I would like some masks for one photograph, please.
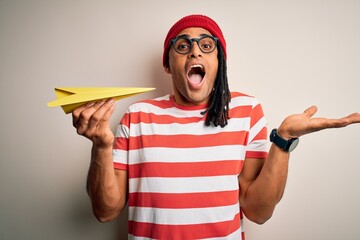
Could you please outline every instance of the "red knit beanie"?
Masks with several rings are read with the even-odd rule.
[[[167,35],[164,42],[163,63],[164,68],[167,64],[169,55],[168,56],[171,40],[177,36],[181,31],[187,28],[194,27],[200,27],[205,29],[209,31],[213,36],[218,38],[224,52],[225,60],[227,55],[226,52],[226,42],[221,30],[217,24],[214,20],[206,16],[202,15],[190,15],[184,17],[178,21],[172,26]]]

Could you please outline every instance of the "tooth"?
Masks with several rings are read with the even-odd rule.
[[[193,68],[198,67],[203,68],[203,66],[199,65],[194,65],[190,67]]]

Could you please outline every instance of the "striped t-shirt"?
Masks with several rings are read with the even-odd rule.
[[[172,96],[168,95],[163,97],[139,102],[131,105],[121,121],[116,132],[113,155],[115,169],[128,170],[129,239],[143,240],[148,239],[182,240],[195,239],[243,239],[242,214],[239,203],[239,189],[238,176],[241,171],[245,158],[266,158],[267,152],[267,128],[261,105],[254,97],[239,93],[232,93],[229,114],[230,118],[226,127],[204,126],[205,117],[202,113],[206,106],[195,106],[187,107],[177,105]]]

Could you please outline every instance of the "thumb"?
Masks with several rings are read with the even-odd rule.
[[[317,112],[317,108],[316,106],[312,106],[308,108],[304,111],[304,114],[310,118]]]

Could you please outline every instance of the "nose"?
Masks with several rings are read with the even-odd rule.
[[[202,56],[202,52],[199,47],[198,43],[196,41],[192,41],[192,47],[190,52],[189,53],[189,58],[195,58],[200,57]]]

